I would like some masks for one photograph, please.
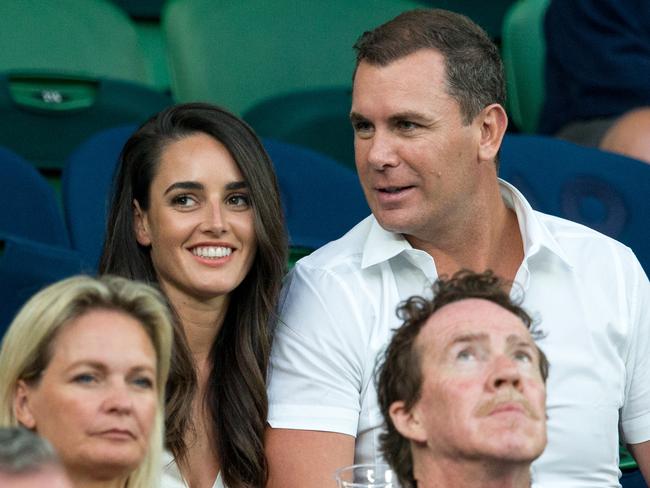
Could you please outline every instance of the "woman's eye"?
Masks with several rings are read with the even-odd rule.
[[[250,199],[248,195],[242,194],[235,194],[237,195],[232,195],[227,199],[227,203],[232,206],[246,208],[250,205]]]
[[[74,376],[73,380],[75,383],[84,384],[89,384],[94,383],[97,379],[93,374],[87,373],[84,373]]]
[[[154,384],[153,380],[152,379],[148,377],[143,376],[141,377],[136,377],[133,381],[134,384],[139,387],[145,389],[149,389],[153,388]]]
[[[179,195],[172,198],[172,204],[176,206],[186,208],[190,208],[196,205],[197,203],[195,199],[189,195]]]

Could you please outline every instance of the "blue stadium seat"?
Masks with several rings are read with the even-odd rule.
[[[629,246],[636,254],[647,273],[650,272],[650,227],[647,222],[650,209],[650,165],[619,155],[577,145],[550,137],[527,135],[505,135],[500,157],[500,176],[515,185],[529,200],[533,208],[549,214],[560,216],[586,225],[620,241]]]
[[[6,149],[0,148],[0,180],[3,186],[0,196],[0,337],[19,308],[30,296],[41,288],[57,280],[82,271],[84,267],[80,256],[69,249],[69,241],[65,225],[52,189],[38,172],[29,163]]]
[[[88,271],[82,260],[80,254],[68,249],[13,236],[1,236],[0,241],[0,304],[0,339],[21,306],[35,293],[46,286],[67,277]]]
[[[69,247],[69,241],[66,228],[53,189],[37,171],[32,165],[11,151],[0,147],[0,180],[2,184],[2,192],[0,192],[0,235],[13,235],[56,246]]]
[[[355,172],[334,160],[308,149],[269,139],[264,139],[264,145],[273,161],[280,186],[291,246],[315,249],[341,236],[370,213],[360,185]]]
[[[135,124],[108,129],[97,133],[85,141],[69,156],[62,174],[62,193],[65,218],[70,234],[72,248],[81,252],[85,260],[96,269],[98,265],[105,234],[105,228],[109,205],[110,190],[119,154],[125,142],[136,129]]]
[[[636,469],[628,472],[624,472],[620,480],[622,488],[647,488],[647,485],[644,480],[640,470]]]

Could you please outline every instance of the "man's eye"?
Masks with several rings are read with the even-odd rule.
[[[192,196],[183,194],[173,197],[172,202],[173,205],[181,207],[188,208],[195,206],[197,203],[195,199]]]
[[[464,349],[464,350],[459,351],[456,358],[462,361],[467,361],[472,360],[476,357],[474,352],[472,350],[468,349]]]
[[[372,124],[366,121],[358,121],[353,123],[353,128],[355,132],[360,133],[364,133],[368,132],[372,130]]]
[[[402,130],[412,130],[420,127],[420,125],[410,121],[399,121],[397,124],[398,128]]]
[[[533,359],[531,355],[528,351],[517,351],[515,354],[515,359],[518,361],[530,363]]]

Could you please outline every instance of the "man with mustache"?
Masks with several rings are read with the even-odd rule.
[[[378,367],[377,386],[380,407],[388,429],[380,437],[380,448],[399,478],[402,488],[454,487],[459,488],[522,488],[531,486],[530,465],[542,452],[546,444],[545,383],[548,373],[548,363],[544,354],[536,345],[531,334],[532,321],[528,314],[508,296],[503,283],[489,271],[481,274],[461,271],[448,280],[440,279],[435,283],[433,301],[415,295],[402,303],[397,311],[404,323],[394,335]]]

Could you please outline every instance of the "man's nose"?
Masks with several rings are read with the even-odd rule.
[[[393,135],[383,130],[377,130],[371,139],[368,140],[369,147],[367,155],[367,161],[370,166],[377,170],[382,170],[387,168],[396,166],[399,164],[399,160],[396,149],[396,142]]]
[[[494,360],[490,377],[488,381],[490,388],[495,389],[499,389],[505,386],[509,386],[519,390],[522,386],[521,375],[518,365],[514,359],[505,355],[501,355]]]

